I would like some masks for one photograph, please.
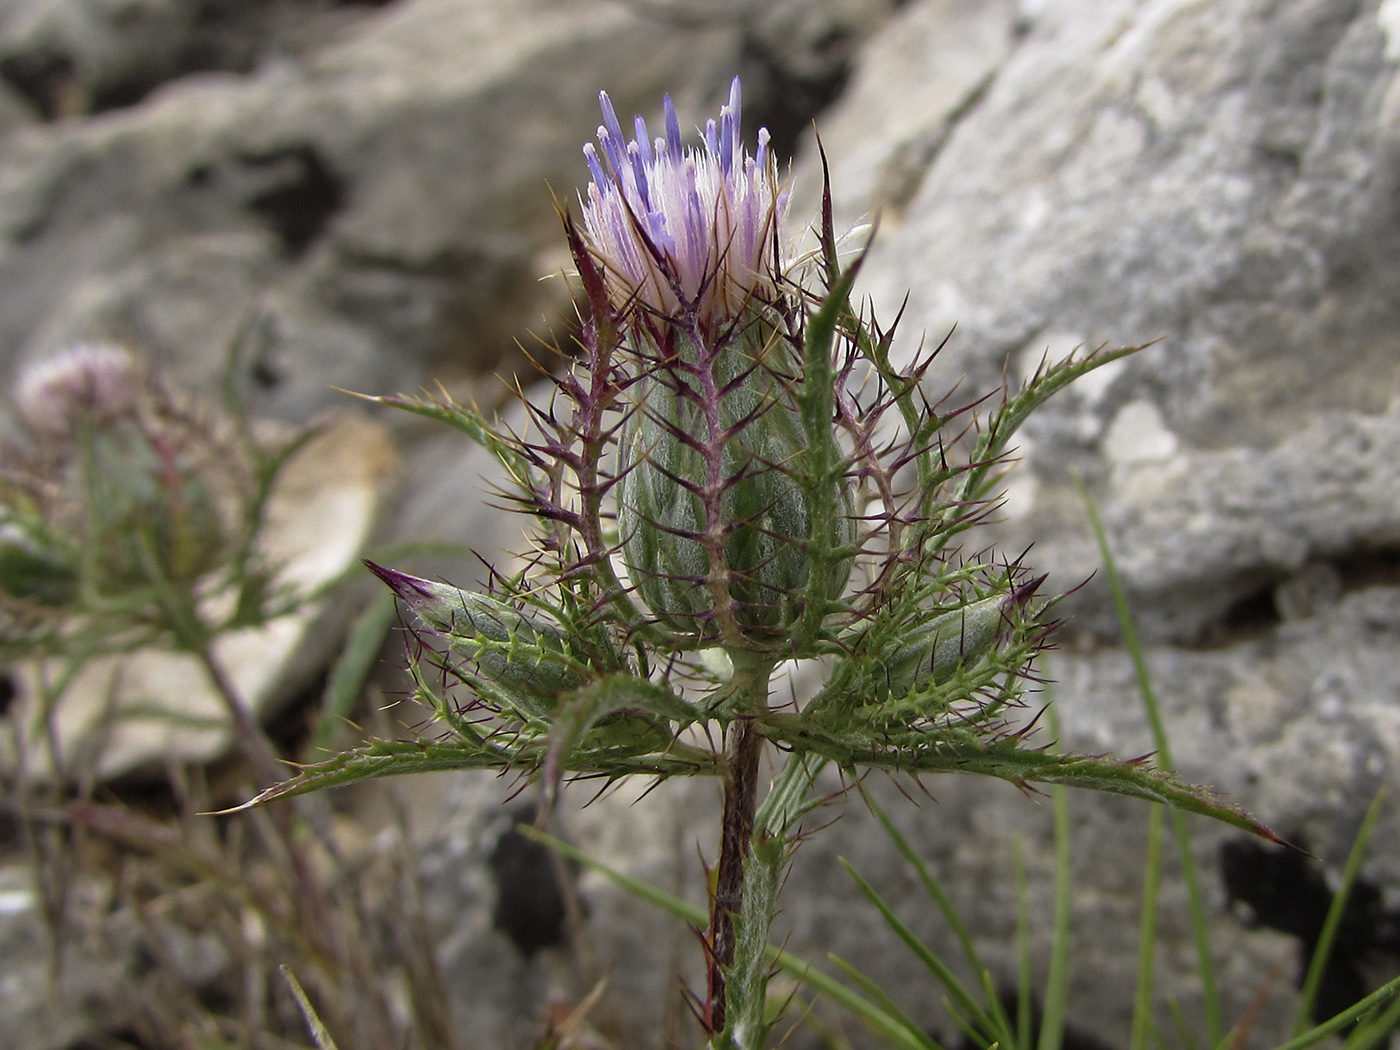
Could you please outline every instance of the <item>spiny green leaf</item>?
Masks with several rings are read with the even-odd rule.
[[[920,758],[917,767],[920,771],[941,769],[949,761],[960,771],[985,773],[1022,785],[1033,783],[1057,784],[1161,802],[1177,810],[1207,816],[1274,842],[1283,843],[1273,831],[1208,787],[1190,784],[1140,761],[1122,761],[1102,756],[1065,756],[1008,747],[1004,753],[999,746],[984,758],[934,755]]]
[[[354,395],[372,403],[400,409],[452,426],[494,455],[507,469],[515,482],[528,492],[533,492],[534,469],[520,447],[514,436],[493,426],[477,408],[456,402],[443,389],[434,397]]]
[[[522,720],[549,719],[562,694],[585,684],[586,668],[570,651],[568,636],[556,623],[498,598],[410,575],[366,561],[366,566],[395,591],[428,631],[445,639],[453,652],[475,663]]]
[[[512,766],[514,757],[503,747],[452,742],[377,740],[363,747],[345,752],[327,761],[306,766],[292,779],[271,786],[249,801],[228,811],[236,812],[257,807],[274,800],[359,781],[397,775],[459,769],[503,769]]]
[[[836,759],[849,768],[869,766],[907,773],[963,773],[990,776],[1028,789],[1033,784],[1058,784],[1159,802],[1178,810],[1204,815],[1277,843],[1283,841],[1270,829],[1208,787],[1192,785],[1148,764],[1145,759],[1125,761],[1104,756],[1063,755],[1024,746],[1011,737],[987,745],[965,740],[948,740],[932,735],[923,747],[852,747],[844,757]],[[766,720],[762,727],[769,736],[806,751],[811,744],[800,730],[791,738]]]
[[[829,522],[842,512],[833,486],[842,471],[841,452],[833,433],[835,386],[832,357],[833,342],[839,321],[849,313],[848,297],[861,265],[859,259],[834,285],[814,315],[808,320],[803,347],[803,374],[797,397],[806,444],[796,458],[795,473],[801,480],[810,517],[813,522]],[[833,563],[844,556],[834,543],[830,529],[813,528],[805,550],[810,564],[803,615],[793,631],[795,651],[804,652],[821,631]]]
[[[551,722],[544,777],[550,792],[556,788],[565,764],[595,727],[605,738],[594,742],[605,746],[609,743],[641,752],[663,751],[673,737],[667,721],[674,719],[687,725],[701,719],[700,711],[664,686],[635,676],[618,674],[602,678],[579,688],[562,698]],[[601,724],[627,710],[640,713],[635,718],[627,718],[620,724]]]
[[[984,498],[990,477],[1009,448],[1011,439],[1028,417],[1054,394],[1090,371],[1137,352],[1149,345],[1097,350],[1081,359],[1072,355],[1051,366],[1042,365],[1024,387],[1004,401],[983,434],[973,458],[976,465],[964,475],[960,502],[971,502]]]
[[[225,812],[237,812],[261,806],[273,800],[382,777],[450,770],[483,769],[529,773],[539,769],[546,750],[542,739],[516,741],[503,735],[500,742],[378,740],[329,760],[304,767],[295,777],[266,789],[251,800]],[[564,773],[614,778],[637,774],[663,778],[675,775],[718,775],[719,757],[700,749],[673,743],[665,753],[639,755],[627,748],[602,748],[568,758],[563,763]]]

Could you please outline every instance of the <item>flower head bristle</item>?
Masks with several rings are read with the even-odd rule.
[[[651,140],[644,118],[634,118],[634,138],[628,142],[607,92],[599,92],[603,122],[597,130],[598,145],[583,146],[592,179],[582,199],[587,245],[599,260],[619,303],[638,304],[653,315],[695,322],[707,329],[735,320],[752,301],[771,301],[778,283],[773,263],[778,230],[789,196],[781,191],[766,129],[760,129],[756,154],[749,157],[741,141],[741,83],[735,78],[718,120],[707,121],[701,147],[685,148],[675,107],[668,95],[662,105],[666,136]]]

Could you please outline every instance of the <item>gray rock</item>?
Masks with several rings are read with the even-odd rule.
[[[301,54],[343,31],[379,3],[375,0],[338,4],[333,0],[244,0],[238,3],[210,0],[12,0],[0,14],[0,75],[22,95],[34,112],[47,118],[68,117],[135,104],[164,82],[199,71],[246,72],[274,58]]]
[[[0,334],[8,351],[32,357],[78,336],[130,339],[208,383],[240,324],[262,320],[266,412],[300,419],[343,399],[329,384],[373,391],[419,385],[428,362],[463,360],[489,368],[560,286],[535,280],[556,267],[557,221],[548,203],[549,184],[565,199],[584,171],[578,145],[596,123],[596,90],[606,85],[624,110],[653,107],[665,81],[681,96],[717,84],[734,62],[738,34],[729,26],[676,33],[619,5],[599,4],[583,19],[572,5],[550,0],[508,5],[417,0],[389,7],[296,61],[269,63],[246,75],[213,73],[174,80],[137,106],[85,120],[18,128],[0,147],[0,206],[6,237],[0,244]]]
[[[36,889],[28,863],[8,863],[0,869],[0,950],[4,952],[3,1007],[0,1011],[0,1044],[37,1050],[62,1050],[107,1032],[138,1028],[143,1022],[139,974],[152,968],[149,950],[143,947],[143,919],[118,903],[109,877],[78,876],[65,888],[64,919],[56,981],[52,950],[55,935],[43,895]],[[163,948],[180,957],[182,976],[192,990],[206,984],[214,971],[228,963],[227,952],[217,940],[174,923],[156,920]]]

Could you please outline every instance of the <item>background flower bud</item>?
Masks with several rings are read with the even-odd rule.
[[[234,506],[252,486],[243,450],[226,434],[222,417],[164,389],[156,373],[122,347],[82,343],[26,368],[15,382],[14,404],[24,428],[4,450],[0,519],[23,537],[26,549],[83,581],[77,591],[103,599],[195,581],[227,563],[239,513]],[[17,549],[8,558],[16,566],[27,559]]]
[[[216,501],[201,467],[199,450],[188,446],[185,436],[152,420],[120,420],[96,429],[83,440],[86,446],[75,465],[69,483],[87,490],[76,495],[90,508],[91,542],[98,544],[109,587],[151,582],[154,573],[178,581],[193,581],[217,566],[224,557],[225,531]]]
[[[23,370],[17,379],[14,390],[14,406],[26,424],[38,433],[56,436],[72,433],[83,419],[107,421],[134,413],[139,401],[142,379],[136,360],[124,347],[97,343],[72,346]]]

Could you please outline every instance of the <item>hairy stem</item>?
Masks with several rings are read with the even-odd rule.
[[[725,1028],[725,975],[735,960],[735,919],[743,905],[745,866],[750,854],[757,806],[759,767],[765,737],[743,713],[733,724],[726,749],[720,851],[711,906],[709,938],[710,952],[705,1022],[713,1033]],[[744,652],[731,652],[735,667],[732,683],[744,696],[742,711],[757,713],[766,710],[771,663]]]
[[[755,816],[748,857],[744,867],[741,909],[735,917],[733,961],[726,973],[725,1026],[712,1045],[715,1050],[761,1050],[766,1045],[770,1022],[767,1013],[767,987],[771,969],[769,938],[783,876],[798,833],[798,822],[814,804],[809,797],[814,778],[824,763],[814,755],[793,755],[777,778]]]

